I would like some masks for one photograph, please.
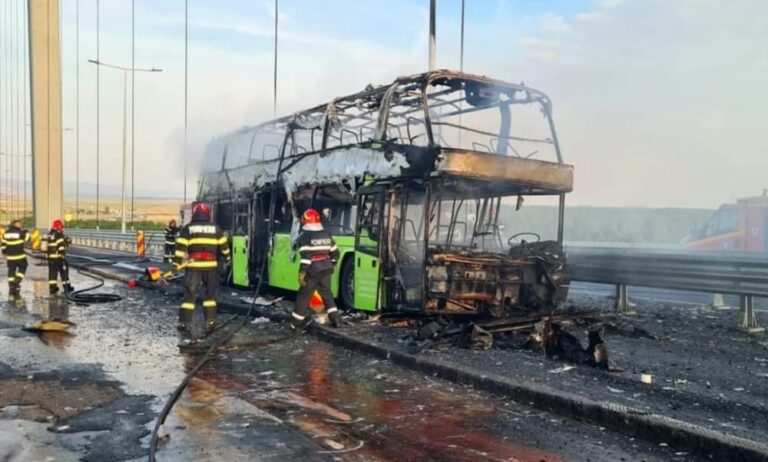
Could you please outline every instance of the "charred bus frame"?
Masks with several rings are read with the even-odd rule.
[[[298,262],[290,249],[298,230],[296,216],[308,206],[325,209],[330,226],[340,228],[337,238],[343,258],[334,276],[334,290],[346,307],[368,310],[414,310],[419,312],[506,315],[522,310],[551,309],[564,300],[568,283],[562,246],[565,195],[572,190],[573,168],[564,164],[554,125],[550,100],[544,93],[529,87],[453,71],[436,71],[397,79],[391,84],[365,90],[298,113],[214,139],[205,151],[207,168],[201,179],[198,200],[212,203],[218,223],[252,244],[239,251],[248,269],[238,283],[252,283],[263,264],[270,286],[295,290]],[[558,196],[557,237],[550,241],[517,243],[504,250],[498,222],[504,197],[520,199],[530,195]],[[518,107],[538,107],[545,121],[543,135],[525,136],[512,132],[511,109]],[[552,160],[535,159],[542,145],[551,152]],[[494,117],[499,132],[486,130]],[[530,153],[522,150],[528,145],[540,146]],[[486,237],[499,243],[495,248],[486,242]],[[459,212],[470,218],[459,223]]]

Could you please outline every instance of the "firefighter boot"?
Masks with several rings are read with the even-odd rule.
[[[59,292],[59,288],[57,284],[49,284],[49,294],[54,295],[52,294],[56,294]]]
[[[217,322],[217,311],[215,307],[205,307],[204,310],[204,315],[206,326],[206,334],[210,334],[216,330]]]
[[[20,298],[20,284],[16,282],[9,284],[9,298],[13,300]]]
[[[305,332],[313,322],[313,318],[309,315],[303,316],[293,311],[290,323],[291,329],[295,332]]]
[[[193,311],[186,309],[179,309],[179,317],[177,327],[178,330],[183,333],[189,333],[191,324]]]
[[[74,287],[68,282],[67,282],[63,284],[65,292],[68,293],[70,293],[74,291]]]
[[[340,327],[341,323],[341,317],[339,312],[337,308],[330,308],[327,313],[330,323],[332,327],[336,328]]]

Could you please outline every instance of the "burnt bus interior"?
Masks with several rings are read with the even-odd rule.
[[[552,310],[566,298],[568,281],[562,243],[565,194],[572,190],[572,166],[563,163],[547,95],[528,87],[456,72],[438,71],[398,79],[392,84],[366,90],[293,115],[212,140],[206,151],[207,168],[201,179],[198,199],[213,204],[217,223],[234,235],[248,235],[252,283],[259,275],[254,272],[269,254],[274,232],[297,233],[297,218],[309,206],[322,212],[327,228],[336,235],[354,235],[356,251],[378,256],[381,266],[379,289],[382,309],[431,313],[508,315],[535,310]],[[525,196],[553,196],[559,203],[558,234],[548,241],[523,229],[508,233],[499,227],[499,215],[521,207]]]

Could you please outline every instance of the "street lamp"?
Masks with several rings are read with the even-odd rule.
[[[154,68],[133,68],[110,64],[97,60],[90,59],[87,61],[96,65],[116,69],[122,71],[124,76],[123,121],[123,138],[122,161],[121,214],[121,231],[124,235],[126,231],[126,221],[125,217],[126,201],[126,169],[127,117],[127,78],[129,72],[162,72],[162,69]]]

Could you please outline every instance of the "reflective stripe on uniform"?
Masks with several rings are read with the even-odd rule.
[[[300,259],[300,263],[303,264],[311,265],[312,264],[312,260],[308,259]]]
[[[319,246],[303,246],[299,248],[299,251],[303,252],[308,251],[310,252],[315,251],[328,251],[332,250],[331,246],[327,245],[323,245]]]
[[[220,241],[220,239],[215,238],[203,237],[192,238],[188,240],[188,246],[197,245],[217,245],[225,243]]]
[[[183,258],[185,256],[186,252],[182,250],[176,250],[174,254],[177,257]]]
[[[326,310],[327,314],[330,314],[338,311],[338,308],[336,307],[331,307]]]
[[[205,300],[207,301],[203,301],[203,306],[207,308],[214,308],[218,305],[217,304],[216,300]]]
[[[49,280],[49,284],[51,285],[55,285],[57,284],[57,280]]]
[[[17,272],[16,275],[17,278],[20,279],[24,279],[25,277],[25,273],[21,272]]]
[[[215,261],[191,261],[185,266],[188,268],[217,268],[217,262]]]
[[[179,244],[184,245],[188,245],[189,243],[188,239],[180,237],[176,239],[176,243]]]
[[[9,276],[8,278],[8,282],[11,283],[15,282],[15,277],[13,276]]]
[[[4,241],[5,245],[12,246],[22,245],[24,244],[24,240],[20,239],[16,240],[6,240]]]
[[[304,320],[305,318],[305,316],[303,316],[295,312],[293,312],[292,315],[295,319],[300,320]]]
[[[47,256],[49,257],[47,258],[52,259],[57,259],[61,257],[61,255],[59,254],[51,254]]]
[[[185,302],[180,305],[181,310],[182,309],[187,310],[194,310],[195,308],[195,304],[193,303]]]
[[[21,260],[26,258],[26,256],[25,254],[21,254],[19,255],[6,255],[6,260],[10,261],[14,261]]]

